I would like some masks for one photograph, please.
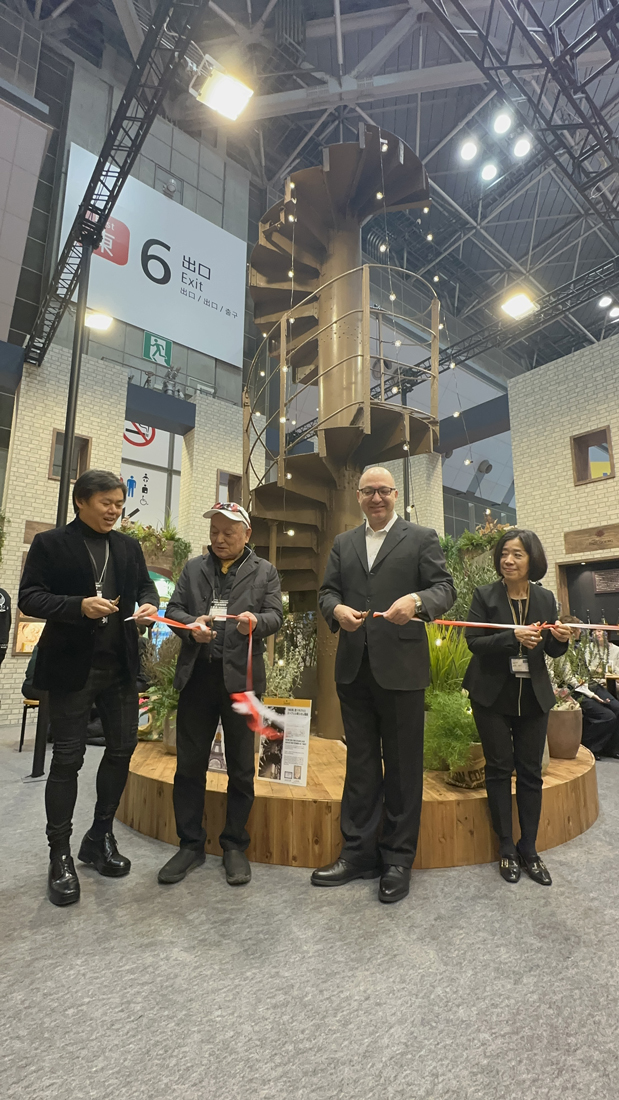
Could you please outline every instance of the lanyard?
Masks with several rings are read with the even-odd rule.
[[[521,610],[521,601],[518,601],[518,617],[516,617],[516,609],[506,588],[506,592],[513,620],[515,627],[526,625],[526,619],[528,614],[530,598],[530,583],[527,589],[527,594],[524,612],[523,614]],[[523,656],[523,647],[521,642],[519,648],[519,656]]]
[[[109,540],[106,540],[106,544],[105,559],[103,567],[98,578],[97,577],[97,564],[91,551],[86,542],[85,543],[92,565],[96,591],[98,596],[102,596],[102,589],[103,583],[108,566],[110,550],[109,544]]]

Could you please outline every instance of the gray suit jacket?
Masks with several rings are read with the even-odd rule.
[[[333,615],[334,606],[341,603],[361,611],[386,611],[398,597],[416,592],[424,603],[423,619],[430,620],[439,617],[453,605],[456,593],[435,531],[398,518],[388,533],[370,571],[368,571],[364,524],[335,538],[319,596],[320,609],[333,633],[340,627]],[[417,690],[427,688],[429,681],[429,655],[424,623],[417,618],[399,626],[370,614],[363,627],[354,632],[341,631],[336,656],[335,679],[341,683],[352,683],[359,671],[366,641],[372,673],[380,686],[395,690]]]
[[[262,639],[278,631],[283,621],[283,614],[280,581],[275,567],[252,551],[238,568],[228,599],[228,614],[250,611],[257,616],[257,624],[253,632],[253,660],[254,690],[259,693],[265,690],[265,672]],[[213,597],[215,568],[212,557],[208,554],[190,560],[185,566],[167,607],[166,616],[181,623],[192,623],[199,615],[207,614]],[[239,633],[233,620],[226,620],[225,624],[218,623],[216,629],[225,631],[223,655],[223,672],[226,689],[231,693],[241,692],[246,689],[248,637]],[[183,630],[177,632],[183,643],[178,660],[174,686],[181,691],[190,680],[201,643],[195,642],[190,632]]]

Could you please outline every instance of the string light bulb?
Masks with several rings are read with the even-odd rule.
[[[386,142],[382,142],[381,145],[381,152],[384,153],[388,151],[388,143]]]
[[[426,238],[428,241],[432,241],[433,239],[433,235],[432,233],[428,233],[426,236]]]
[[[378,200],[382,200],[384,196],[383,193],[384,192],[378,191],[376,194],[376,199]]]
[[[473,463],[471,458],[466,458],[464,461],[464,465],[467,466]]]
[[[453,417],[456,418],[460,417],[460,411],[456,411],[453,413]]]
[[[288,277],[292,279],[294,275],[294,273],[293,269],[290,269],[288,272]]]
[[[401,347],[401,340],[397,339],[396,341],[395,339],[395,347]]]
[[[455,369],[456,365],[455,361],[452,360],[449,364],[450,369]]]
[[[379,247],[379,251],[382,253],[386,252],[387,248],[387,244],[383,242]]]
[[[287,480],[291,480],[292,479],[292,475],[289,471],[287,474],[286,472],[286,478]]]
[[[398,388],[397,386],[393,386],[391,392],[394,395],[398,393]]]
[[[396,299],[396,294],[393,292],[391,292],[389,296],[389,298],[391,301],[395,301]]]
[[[427,206],[426,205],[423,209],[423,213],[426,214],[428,214],[430,210],[431,209]]]
[[[433,276],[433,282],[438,283],[440,278],[438,274],[437,274]]]
[[[292,537],[296,534],[295,533],[294,529],[291,528],[286,531],[287,536]]]

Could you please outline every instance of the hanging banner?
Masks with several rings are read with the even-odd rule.
[[[147,331],[148,335],[160,334],[161,347],[173,341],[240,367],[242,363],[245,292],[246,244],[240,239],[137,180],[129,176],[107,224],[100,247],[92,256],[88,306]],[[70,152],[61,237],[62,248],[98,158],[73,143]]]
[[[283,730],[277,730],[277,736],[261,736],[258,763],[258,778],[298,786],[307,786],[307,771],[309,748],[311,713],[311,700],[264,698],[263,703],[282,717]]]

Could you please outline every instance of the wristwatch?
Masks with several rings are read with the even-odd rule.
[[[410,593],[411,597],[415,600],[415,612],[416,616],[420,616],[423,610],[423,603],[417,593]]]

